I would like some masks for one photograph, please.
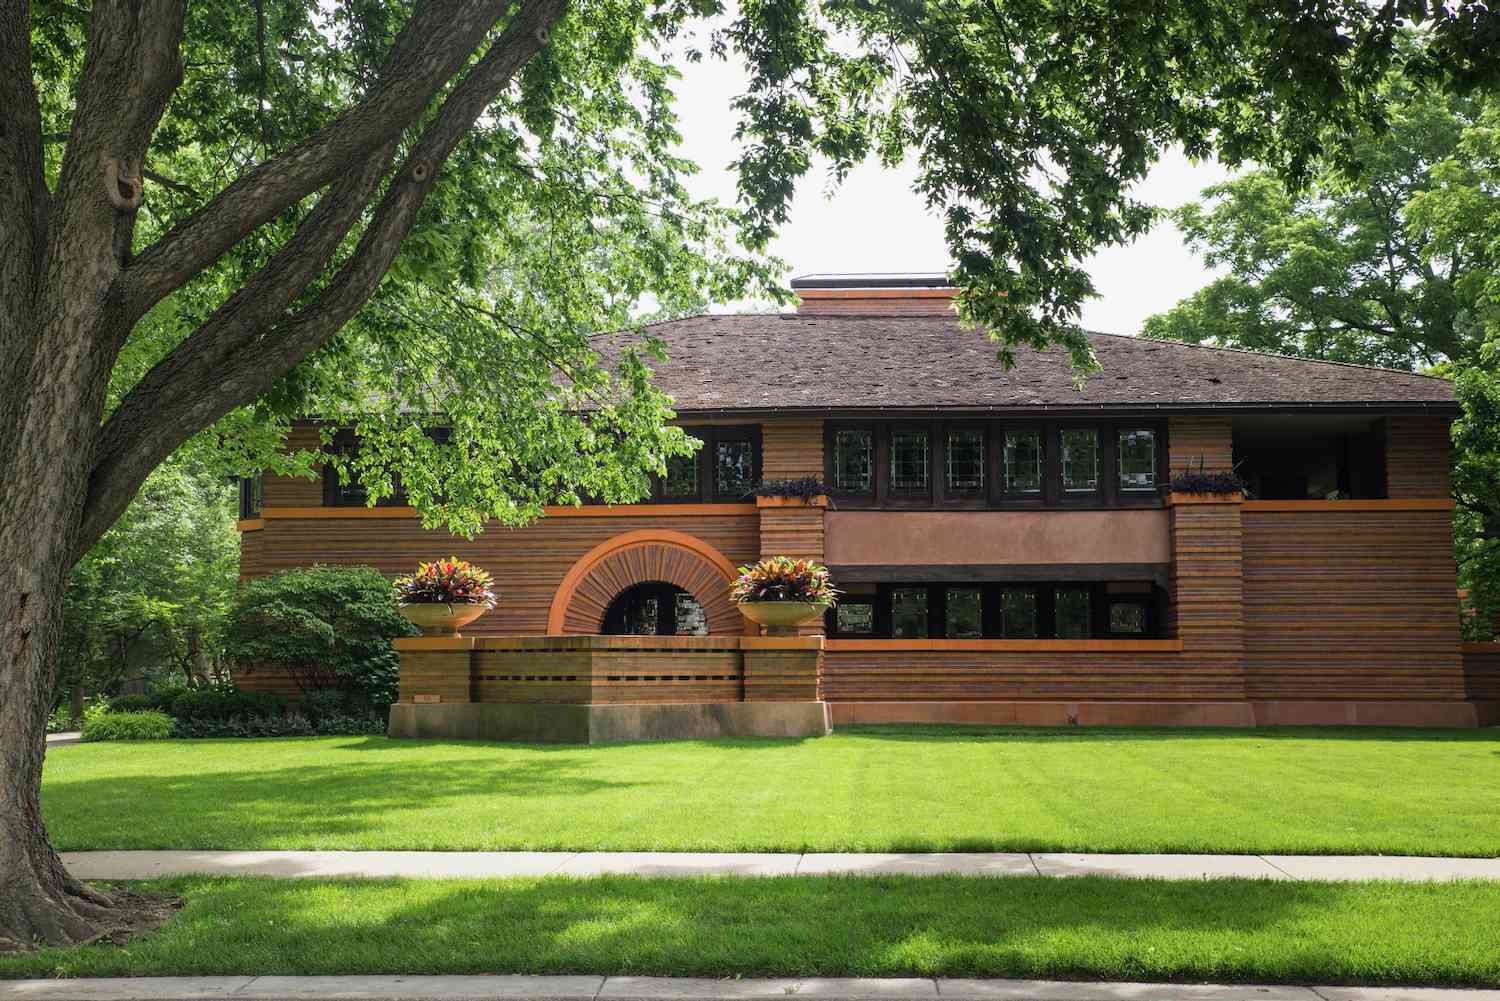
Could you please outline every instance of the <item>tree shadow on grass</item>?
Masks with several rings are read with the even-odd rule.
[[[314,848],[390,827],[393,815],[486,798],[494,801],[495,824],[504,823],[506,801],[542,797],[570,799],[612,790],[644,788],[653,783],[606,778],[583,761],[549,757],[537,761],[529,757],[488,763],[470,760],[425,762],[416,760],[350,765],[347,760],[283,768],[148,775],[132,774],[70,779],[60,788],[43,788],[43,814],[60,850],[183,847],[232,850],[295,842],[296,847]],[[192,829],[191,844],[183,844],[183,827]]]
[[[176,879],[152,887],[186,897],[185,910],[157,934],[132,943],[128,950],[94,947],[0,960],[0,975],[110,976],[160,974],[568,974],[702,976],[937,976],[1299,983],[1487,984],[1500,980],[1500,957],[1464,945],[1500,931],[1500,888],[1472,884],[1401,889],[1357,884],[1018,878],[883,878],[653,879],[605,878],[457,882]]]

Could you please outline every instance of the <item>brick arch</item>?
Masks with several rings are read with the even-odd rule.
[[[626,589],[639,583],[662,582],[678,586],[692,594],[705,611],[710,635],[740,635],[749,632],[748,625],[727,594],[736,569],[715,547],[685,533],[663,529],[644,529],[621,534],[595,547],[576,562],[559,586],[550,607],[547,634],[599,634],[607,610],[615,598]]]

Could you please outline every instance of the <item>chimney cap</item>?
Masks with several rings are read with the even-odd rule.
[[[950,289],[954,287],[946,274],[941,272],[919,272],[915,273],[847,273],[841,274],[827,273],[803,275],[792,279],[790,285],[793,290],[874,289],[927,289],[931,288]]]

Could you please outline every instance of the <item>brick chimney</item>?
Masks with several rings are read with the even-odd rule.
[[[911,315],[916,316],[947,315],[953,312],[953,298],[957,292],[943,273],[918,273],[914,274],[818,274],[801,276],[790,281],[791,287],[802,300],[798,313],[805,315]]]

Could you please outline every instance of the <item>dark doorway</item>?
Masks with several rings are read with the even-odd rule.
[[[621,593],[611,604],[604,617],[602,630],[605,635],[708,635],[706,616],[700,604],[686,590],[666,582],[647,582],[632,586]]]

